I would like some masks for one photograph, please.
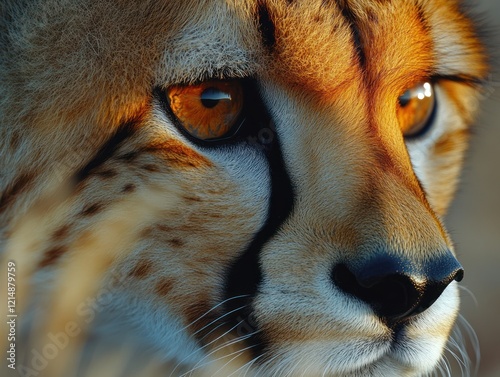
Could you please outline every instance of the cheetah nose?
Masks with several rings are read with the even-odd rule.
[[[358,298],[370,305],[376,314],[390,325],[394,325],[429,308],[439,297],[448,285],[454,280],[461,281],[464,273],[464,269],[449,250],[445,255],[430,259],[417,268],[415,264],[402,258],[386,254],[378,255],[364,262],[348,264],[342,263],[336,265],[332,271],[332,279],[336,286],[345,292]]]

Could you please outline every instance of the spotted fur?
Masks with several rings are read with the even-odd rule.
[[[240,376],[424,376],[443,368],[441,358],[458,314],[458,269],[426,307],[397,318],[347,281],[370,264],[375,258],[392,258],[410,266],[418,300],[427,295],[423,288],[453,262],[453,246],[441,220],[453,196],[482,84],[488,72],[484,50],[462,5],[456,0],[367,1],[363,0],[172,0],[168,1],[4,0],[0,6],[0,241],[2,267],[14,260],[18,270],[18,311],[24,319],[19,326],[17,371],[33,376],[193,375]],[[181,131],[162,94],[172,85],[191,85],[210,79],[242,79],[250,110],[242,137],[213,144],[198,143]],[[398,96],[426,79],[434,84],[437,106],[430,129],[422,136],[404,139],[397,117]],[[42,353],[55,344],[58,354],[43,365],[34,361],[34,351]],[[393,265],[384,277],[407,276]],[[400,305],[383,297],[384,305]],[[384,270],[390,262],[375,265]]]

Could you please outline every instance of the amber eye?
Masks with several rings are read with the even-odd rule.
[[[397,114],[400,126],[404,136],[407,137],[417,136],[425,132],[431,120],[435,104],[435,95],[433,85],[428,82],[423,82],[404,92],[399,98],[399,103],[397,111]]]
[[[185,131],[195,138],[202,140],[216,140],[230,135],[240,119],[240,115],[243,107],[243,90],[241,84],[238,80],[211,80],[195,85],[180,85],[172,86],[167,89],[167,99],[171,110]]]

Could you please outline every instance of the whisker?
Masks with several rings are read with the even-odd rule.
[[[258,367],[256,373],[255,373],[257,376],[264,375],[261,371],[266,371],[268,370],[268,366],[276,359],[281,356],[282,356],[280,352],[278,352],[271,358],[267,360]]]
[[[461,290],[468,294],[472,299],[476,307],[478,307],[478,303],[477,298],[476,298],[474,293],[468,288],[462,285],[458,285],[459,290]]]
[[[208,356],[214,353],[219,351],[224,348],[232,345],[247,339],[251,337],[260,332],[261,331],[256,331],[249,334],[236,338],[217,347],[213,350],[206,356]]]
[[[481,356],[480,351],[480,345],[479,340],[476,333],[472,327],[463,315],[459,314],[458,325],[462,327],[466,334],[469,340],[470,345],[474,352],[474,357],[473,361],[474,367],[474,375],[478,375]]]
[[[285,358],[284,359],[282,355],[281,365],[278,367],[273,375],[274,376],[278,376],[276,377],[282,376],[285,371],[285,369],[290,362],[289,357]]]
[[[218,369],[212,377],[217,377],[217,373],[227,366],[229,364],[240,356],[246,351],[252,348],[256,347],[256,345],[250,345],[252,346],[248,346],[238,351],[236,351],[227,355],[222,358],[224,358],[231,355],[232,354],[237,353],[237,355],[232,358],[222,366]],[[237,370],[241,369],[241,367],[237,369]],[[230,373],[233,374],[234,372]]]
[[[275,359],[284,357],[283,352],[278,352],[280,353],[277,353],[270,359],[263,363],[259,369],[260,370],[261,369],[265,371],[269,370],[268,369],[267,365],[271,365],[274,361]],[[284,364],[282,362],[282,366],[280,367],[276,367],[272,377],[277,376],[279,376],[280,369],[282,369]],[[260,375],[260,373],[257,373],[257,375]]]
[[[220,328],[227,324],[226,322],[221,322],[221,323],[214,327],[208,332],[203,335],[204,336],[199,339],[202,340],[203,340],[215,331]]]
[[[262,354],[258,356],[249,361],[237,369],[227,376],[228,377],[230,377],[236,373],[243,368],[248,368],[243,376],[243,377],[247,376],[246,375],[249,371],[253,363],[257,362],[256,361],[264,356],[264,354]]]
[[[241,321],[218,337],[214,339],[208,343],[190,353],[179,362],[177,364],[172,371],[169,377],[173,377],[172,376],[175,370],[182,365],[183,362],[195,353],[201,351],[212,344],[213,343],[230,333],[231,331],[242,323],[242,321]],[[206,357],[210,355],[206,355],[200,360],[195,365],[195,366],[206,358]],[[192,371],[197,368],[189,370]]]
[[[232,300],[242,298],[248,297],[251,295],[246,294],[242,295],[234,296],[222,301],[214,306],[196,319],[176,332],[176,334],[182,332],[190,327],[206,316],[211,312],[219,307]]]
[[[182,365],[184,361],[191,357],[194,354],[201,351],[215,341],[216,341],[221,337],[219,337],[201,347],[201,348],[195,350],[191,352],[180,361],[177,364],[171,372],[170,377],[172,377],[175,370]],[[193,324],[197,322],[204,317],[211,311],[222,304],[231,299],[227,299],[212,308],[201,316],[196,320],[190,323]],[[203,327],[202,329],[206,329],[209,325],[218,321],[222,318],[227,315],[227,313],[220,316],[216,319],[210,322],[210,324]],[[218,328],[224,325],[226,323],[221,323],[209,332],[200,339],[203,339]],[[235,296],[232,298],[239,298],[244,297],[249,295],[243,295],[239,296]],[[229,332],[233,330],[231,329],[225,333],[220,336],[225,336]],[[245,305],[235,310],[239,310],[245,307]],[[196,335],[200,330],[191,335]],[[236,325],[237,327],[241,322]],[[186,326],[184,329],[188,328]]]
[[[443,365],[444,370],[443,371],[443,375],[447,375],[445,376],[450,377],[452,376],[452,373],[450,363],[447,357],[445,357]]]
[[[215,353],[226,347],[227,347],[242,341],[254,335],[256,333],[252,333],[246,335],[242,337],[237,338],[229,342],[227,342],[222,345],[217,347],[207,354],[199,361],[186,373],[184,375],[202,367],[216,362],[223,359],[231,356],[237,353],[241,354],[245,350],[250,348],[255,347],[255,345],[249,346],[242,350],[238,350],[224,355],[212,360],[202,363],[206,359]]]
[[[228,334],[243,322],[244,321],[241,321],[235,325],[219,336],[208,343],[199,348],[197,351],[201,351],[209,346],[213,343],[222,338]],[[203,356],[195,365],[191,370],[192,371],[196,369],[197,369],[197,365],[211,355],[214,351],[211,352]]]
[[[446,347],[446,351],[456,360],[461,372],[461,375],[464,376],[469,375],[465,373],[467,369],[466,367],[466,363],[462,360],[460,356],[455,353],[450,347]]]
[[[451,371],[449,366],[449,362],[445,354],[443,356],[439,362],[437,368],[431,375],[436,375],[438,371],[440,372],[440,376],[445,377],[451,377]]]
[[[248,305],[243,305],[224,314],[213,320],[209,323],[203,327],[192,334],[193,335],[195,335],[202,331],[213,324],[217,322],[223,318],[246,307]]]
[[[461,314],[459,316],[457,322],[452,331],[450,338],[446,347],[446,352],[451,355],[459,368],[462,376],[467,377],[477,375],[480,358],[479,343],[476,334],[470,325]],[[446,368],[449,376],[451,374],[451,365],[448,359],[447,360]],[[472,356],[468,351],[471,347],[474,351]]]
[[[247,364],[249,365],[245,368],[247,368],[243,376],[244,377],[246,377],[248,373],[251,369],[253,364],[265,355],[263,354],[255,358],[248,363]],[[256,376],[253,372],[252,374],[255,376]]]

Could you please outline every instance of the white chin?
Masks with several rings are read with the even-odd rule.
[[[256,376],[265,375],[303,376],[314,377],[413,377],[422,376],[434,370],[441,357],[442,343],[432,345],[431,342],[424,344],[409,341],[400,346],[390,342],[362,343],[348,345],[344,344],[336,351],[335,345],[326,346],[326,344],[318,346],[318,344],[287,350],[280,362],[268,364],[265,363],[255,370]]]

